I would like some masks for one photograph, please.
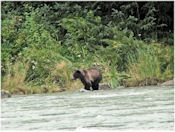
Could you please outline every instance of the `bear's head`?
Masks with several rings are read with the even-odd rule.
[[[76,80],[77,78],[81,78],[82,74],[83,73],[79,70],[75,70],[73,74],[73,79],[71,80]]]

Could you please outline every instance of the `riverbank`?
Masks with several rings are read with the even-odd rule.
[[[110,85],[111,84],[105,83],[101,83],[99,86],[99,90],[107,90],[112,89]],[[12,94],[8,91],[2,89],[1,92],[1,98],[8,98],[12,96],[13,94],[12,92]],[[155,84],[158,86],[174,86],[174,80],[170,80],[162,83]],[[123,88],[128,87],[128,86],[119,86],[116,88]],[[17,93],[13,95],[23,94],[21,91],[20,93]],[[80,88],[80,92],[84,92],[83,87],[81,90]],[[131,87],[137,87],[135,86],[129,86]],[[63,92],[61,91],[56,91],[59,92]],[[149,85],[145,85],[143,86],[147,86]]]
[[[159,23],[159,17],[160,15],[148,12],[152,9],[161,14],[161,8],[157,8],[160,2],[156,3],[156,7],[149,7],[150,2],[140,3],[122,3],[116,1],[115,3],[91,2],[81,4],[81,2],[61,2],[37,3],[29,2],[25,3],[5,2],[2,3],[2,30],[1,79],[2,89],[9,91],[12,94],[28,94],[51,93],[79,89],[83,87],[81,81],[71,81],[74,70],[94,68],[101,70],[103,76],[102,83],[109,83],[112,88],[123,86],[127,87],[136,86],[156,85],[165,81],[173,79],[174,73],[174,41],[173,28],[170,27],[162,28],[171,23]],[[148,6],[149,10],[141,11],[144,14],[145,18],[140,19],[140,14],[128,12],[126,14],[124,7],[128,8],[128,4],[135,10],[134,4],[138,4],[138,10]],[[102,10],[101,14],[98,10],[105,7],[110,11]],[[173,3],[168,2],[169,7],[173,7]],[[158,20],[149,22],[147,19],[152,20]],[[89,4],[95,4],[94,8]],[[137,27],[131,28],[135,25]],[[116,6],[110,6],[114,4]],[[154,16],[148,16],[152,14]]]

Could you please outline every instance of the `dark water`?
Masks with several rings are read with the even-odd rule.
[[[1,129],[4,130],[70,130],[85,129],[108,130],[114,130],[137,129],[141,129],[148,130],[146,129],[161,130],[174,130],[174,91],[173,86],[159,87],[153,86],[155,87],[145,87],[125,88],[108,90],[102,91],[102,90],[91,92],[92,91],[86,92],[73,91],[51,94],[44,94],[21,96],[13,96],[12,98],[8,98],[2,99],[1,114]]]

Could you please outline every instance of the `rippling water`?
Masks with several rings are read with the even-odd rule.
[[[125,88],[108,90],[102,91],[103,90],[96,91],[90,92],[92,91],[85,92],[73,91],[50,94],[23,95],[13,96],[12,98],[8,98],[2,99],[1,110],[1,129],[4,130],[75,130],[81,128],[103,130],[114,130],[137,129],[144,129],[163,130],[161,129],[169,130],[173,130],[174,126],[174,91],[173,86],[159,87],[153,86],[155,87],[145,87]]]

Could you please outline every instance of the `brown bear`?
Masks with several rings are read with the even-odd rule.
[[[102,79],[102,73],[98,70],[94,68],[90,69],[82,70],[76,70],[73,74],[73,79],[71,80],[77,80],[75,79],[79,78],[83,84],[85,89],[87,90],[91,90],[90,87],[92,87],[92,90],[98,90],[99,88],[99,83]]]

